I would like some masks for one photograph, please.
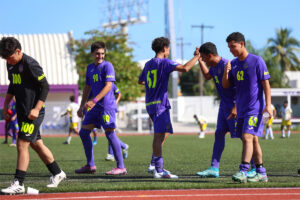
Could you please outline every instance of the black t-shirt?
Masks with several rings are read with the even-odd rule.
[[[39,99],[40,100],[45,101],[47,94],[45,95],[42,94],[43,85],[48,85],[47,80],[45,76],[41,67],[37,61],[31,57],[23,53],[23,56],[20,62],[14,66],[7,64],[8,75],[10,83],[7,93],[16,96],[16,106],[18,117],[27,117],[31,109],[35,107]],[[44,106],[40,111],[40,115],[45,113]]]

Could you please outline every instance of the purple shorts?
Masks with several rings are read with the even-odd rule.
[[[219,109],[218,117],[217,122],[217,127],[216,134],[227,134],[225,133],[230,132],[231,136],[231,138],[240,138],[236,131],[237,121],[236,119],[227,119],[230,114],[231,114],[231,110],[227,112],[221,109]]]
[[[100,129],[102,126],[104,130],[108,128],[116,128],[115,117],[115,110],[112,110],[106,111],[102,109],[102,110],[99,109],[95,106],[89,111],[85,114],[84,121],[83,119],[82,125],[86,125],[93,124],[98,128]]]
[[[154,133],[173,133],[172,123],[171,123],[169,110],[166,110],[158,115],[154,114],[150,114],[150,117],[153,122],[154,126]]]
[[[10,122],[10,128],[15,131],[19,131],[19,127],[17,119],[15,120]]]
[[[260,115],[256,115],[248,116],[243,118],[239,118],[237,122],[237,134],[241,136],[242,136],[243,133],[248,133],[262,138],[264,125],[263,122],[261,113]]]

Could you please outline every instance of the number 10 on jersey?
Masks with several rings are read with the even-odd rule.
[[[157,79],[157,69],[153,69],[155,70],[149,70],[147,74],[147,82],[148,88],[154,88],[156,87]],[[151,79],[150,75],[153,74],[153,79]]]

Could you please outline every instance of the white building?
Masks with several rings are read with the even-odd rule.
[[[10,36],[14,37],[20,41],[23,52],[37,60],[43,69],[50,86],[50,90],[45,104],[46,106],[46,114],[43,125],[43,131],[56,132],[65,132],[66,124],[69,120],[60,118],[60,113],[64,111],[69,102],[69,96],[74,95],[78,99],[78,81],[79,77],[77,73],[75,61],[70,48],[69,44],[72,38],[72,32],[67,33],[55,34],[0,34],[0,38]],[[6,66],[6,62],[4,59],[0,59],[0,109],[3,108],[4,99],[9,83]],[[4,121],[2,115],[0,121],[0,134],[4,134]]]

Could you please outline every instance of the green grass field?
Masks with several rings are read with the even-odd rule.
[[[165,144],[163,154],[164,158],[165,168],[179,176],[178,180],[153,179],[151,175],[147,173],[147,168],[149,164],[151,156],[151,150],[152,136],[126,136],[120,137],[124,142],[130,144],[129,157],[124,161],[129,174],[125,176],[107,176],[103,174],[115,166],[115,162],[109,162],[104,160],[107,152],[107,139],[99,136],[97,145],[94,149],[94,153],[97,169],[97,174],[77,175],[73,171],[86,163],[82,144],[79,137],[73,137],[71,145],[63,145],[64,138],[44,138],[44,142],[52,151],[56,160],[60,166],[67,174],[67,180],[61,183],[58,188],[50,189],[45,187],[49,182],[50,173],[39,158],[36,153],[30,150],[30,157],[31,161],[28,170],[25,185],[39,189],[42,192],[69,192],[115,190],[140,190],[163,189],[218,188],[255,187],[300,187],[300,176],[297,175],[297,171],[300,166],[300,134],[293,134],[290,139],[280,139],[277,133],[275,140],[261,140],[261,144],[263,151],[264,166],[266,167],[269,178],[269,183],[251,183],[243,184],[233,183],[230,176],[237,171],[241,156],[241,141],[238,139],[230,139],[229,135],[226,136],[226,146],[222,158],[220,166],[220,178],[216,179],[208,178],[202,179],[195,175],[196,171],[204,170],[209,167],[214,139],[214,135],[207,135],[205,139],[201,140],[195,135],[177,135],[169,136]],[[8,187],[15,171],[16,161],[17,156],[15,148],[0,144],[1,157],[0,162],[0,188]]]

